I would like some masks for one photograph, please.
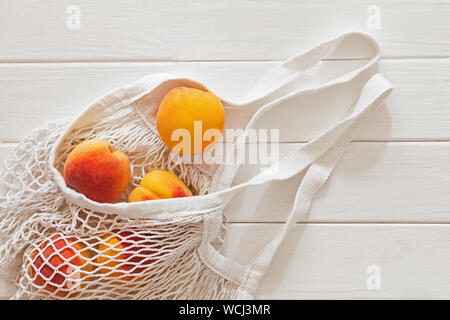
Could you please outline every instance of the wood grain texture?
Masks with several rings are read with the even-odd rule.
[[[186,60],[251,60],[284,59],[319,42],[345,32],[357,29],[372,34],[381,42],[385,56],[450,56],[450,38],[442,35],[442,31],[450,29],[450,2],[437,0],[399,1],[380,0],[375,2],[370,0],[320,1],[272,1],[232,0],[228,1],[206,0],[191,2],[180,0],[134,0],[122,2],[78,0],[75,4],[71,1],[46,1],[45,5],[36,0],[17,0],[13,2],[3,1],[0,5],[0,22],[8,28],[0,28],[2,47],[0,51],[0,61],[136,60],[161,59]],[[71,31],[65,26],[69,16],[66,12],[68,5],[77,4],[81,10],[81,29]],[[369,16],[367,10],[370,5],[377,5],[381,11],[380,29],[369,30],[366,23]],[[361,57],[359,43],[350,43],[334,58],[350,58]]]
[[[450,185],[450,44],[450,0],[380,0],[306,1],[200,0],[132,0],[125,2],[70,0],[16,0],[0,2],[0,164],[21,138],[48,121],[77,115],[87,104],[107,92],[153,72],[168,72],[199,79],[220,95],[239,100],[276,63],[344,32],[356,30],[370,33],[380,42],[384,58],[378,68],[393,84],[394,92],[357,137],[314,202],[310,214],[302,217],[283,243],[258,291],[257,298],[268,299],[450,299],[450,199],[448,192]],[[227,208],[229,222],[225,254],[243,263],[279,230],[292,204],[292,200],[302,174],[283,183],[273,183],[262,189],[252,189],[238,195]],[[378,69],[374,68],[345,87],[314,96],[293,98],[264,116],[256,125],[260,128],[280,128],[280,156],[314,137],[343,114],[366,78]],[[350,39],[315,70],[297,81],[294,85],[312,86],[363,63],[370,53],[357,41]],[[74,4],[81,8],[81,30],[67,30],[67,7]],[[366,23],[368,17],[367,8],[376,4],[381,10],[381,29],[369,30]],[[369,290],[367,267],[377,265],[381,272],[381,290]],[[259,166],[243,164],[234,183],[247,179],[260,170]],[[0,281],[0,299],[11,297],[16,289],[13,284]]]
[[[375,224],[371,225],[353,224],[297,224],[282,244],[257,293],[256,298],[265,299],[402,299],[450,299],[450,273],[448,269],[448,262],[450,258],[450,225],[435,225]],[[252,254],[273,237],[282,225],[276,224],[230,224],[224,254],[235,259],[242,264],[246,263]],[[366,284],[368,277],[367,268],[373,265],[379,266],[381,278],[381,289],[369,290]],[[9,298],[14,292],[14,285],[0,281],[0,298]]]
[[[447,267],[450,256],[450,225],[372,225],[300,224],[295,226],[280,248],[266,276],[262,282],[256,297],[263,299],[385,299],[450,299],[450,272]],[[248,225],[230,225],[227,245],[224,251],[226,255],[235,258],[242,264],[258,249],[275,235],[280,226],[270,224]],[[381,290],[368,290],[366,283],[368,277],[367,268],[372,265],[378,265],[381,276]]]
[[[33,128],[40,127],[47,121],[75,115],[95,99],[111,90],[135,80],[147,74],[157,72],[167,72],[195,78],[207,84],[217,94],[237,100],[244,97],[259,78],[274,66],[276,62],[190,63],[159,63],[83,63],[33,64],[0,64],[0,92],[5,93],[0,96],[0,142],[17,142]],[[450,59],[420,60],[385,60],[381,62],[380,71],[394,84],[394,90],[387,102],[359,134],[357,139],[366,140],[450,140],[450,93],[448,89],[450,81]],[[328,90],[324,93],[290,99],[277,108],[266,113],[257,123],[258,128],[279,128],[281,141],[307,141],[341,117],[369,74],[376,70],[371,70],[343,88]],[[313,78],[308,74],[294,85],[315,85],[353,68],[362,63],[361,61],[326,61],[316,71]]]
[[[450,142],[414,142],[406,143],[400,142],[374,143],[353,142],[337,166],[330,179],[316,197],[309,216],[300,217],[299,221],[320,222],[418,222],[435,223],[450,222],[450,198],[448,194],[450,179],[448,174],[450,159]],[[237,194],[227,208],[230,222],[283,222],[291,208],[293,199],[302,175],[301,174],[285,182],[274,182],[262,188],[253,188]],[[238,173],[234,183],[242,182],[259,172],[261,166],[250,164],[243,164]],[[301,144],[287,143],[279,145],[279,153],[281,157]],[[8,152],[13,148],[14,144],[0,145],[0,161],[2,161]]]

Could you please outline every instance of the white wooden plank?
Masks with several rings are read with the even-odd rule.
[[[450,225],[405,225],[401,224],[383,225],[373,225],[299,224],[292,230],[276,255],[270,268],[258,291],[257,298],[264,299],[389,299],[450,299],[450,273],[448,267],[450,256]],[[280,227],[271,224],[247,225],[233,225],[229,227],[228,242],[224,251],[227,256],[234,257],[241,263],[245,263],[249,256],[261,247],[263,243],[272,237]],[[380,271],[381,290],[369,290],[366,283],[371,274],[367,274],[367,267],[377,265]]]
[[[400,140],[450,140],[450,128],[448,124],[450,120],[450,100],[447,96],[450,78],[450,60],[385,60],[380,63],[380,71],[393,85],[394,89],[385,104],[365,126],[357,136],[357,139],[366,140],[381,140],[385,141]],[[314,137],[324,128],[335,122],[342,115],[344,108],[353,96],[344,94],[347,87],[340,92],[329,90],[310,97],[295,99],[275,110],[268,113],[261,119],[259,126],[263,128],[280,128],[280,136],[282,141],[295,141],[308,140]],[[356,81],[349,87],[358,92],[353,85],[359,88],[361,81]],[[329,68],[330,73],[335,72]]]
[[[450,222],[450,199],[447,194],[450,189],[450,178],[448,174],[450,159],[450,142],[410,142],[391,142],[387,143],[377,142],[368,143],[360,142],[353,142],[338,164],[326,185],[318,193],[313,203],[309,216],[300,217],[300,221],[324,222],[328,221],[339,222],[345,221],[372,222],[421,222]],[[238,194],[227,208],[231,221],[247,222],[258,221],[284,221],[290,209],[302,174],[284,182],[273,182],[263,189],[248,189]],[[234,182],[238,183],[246,180],[260,170],[259,166],[246,164],[241,167]],[[280,156],[294,149],[298,144],[280,144]]]
[[[265,299],[424,299],[450,299],[450,273],[448,269],[448,262],[450,258],[450,229],[449,225],[357,224],[297,224],[283,243],[275,256],[272,264],[257,293],[256,298]],[[244,264],[255,251],[274,236],[281,226],[276,224],[230,224],[224,254]],[[367,273],[367,267],[376,265],[380,272],[380,289],[370,290],[367,286],[368,278],[374,273]],[[11,285],[0,281],[0,298],[10,297],[15,290]]]
[[[199,78],[224,95],[237,98],[246,94],[252,83],[263,76],[274,64],[265,62],[255,64],[251,63],[159,63],[111,63],[13,64],[0,64],[0,92],[5,93],[0,96],[0,141],[14,142],[19,140],[33,128],[39,127],[48,121],[76,115],[86,106],[102,95],[116,88],[136,80],[151,73],[164,72]]]
[[[407,143],[401,142],[377,143],[353,142],[348,151],[341,160],[324,188],[317,194],[309,216],[300,217],[299,221],[324,222],[433,222],[450,222],[450,199],[447,194],[450,187],[450,178],[448,174],[450,159],[450,142],[421,142]],[[238,194],[226,208],[231,222],[283,222],[290,209],[301,175],[285,182],[273,183],[262,189],[249,189]],[[243,164],[234,183],[245,181],[260,170],[258,165]],[[280,157],[301,144],[280,144]],[[0,162],[14,145],[0,145]]]
[[[46,121],[75,115],[96,98],[113,89],[153,72],[168,72],[196,78],[209,85],[213,91],[221,95],[237,99],[244,96],[260,77],[273,66],[276,62],[202,63],[87,63],[33,64],[0,64],[0,75],[0,141],[12,142],[17,141],[32,129],[43,125]],[[432,60],[383,60],[379,69],[394,84],[394,91],[387,101],[387,107],[382,107],[357,138],[363,140],[450,140],[450,116],[448,83],[450,79],[450,62],[447,58]],[[265,114],[256,125],[261,128],[279,128],[281,141],[307,141],[341,117],[348,104],[355,96],[363,82],[359,80],[344,88],[306,97],[293,98],[276,109]],[[362,63],[359,61],[327,61],[316,72],[317,77],[305,77],[302,82],[310,85],[329,78]]]
[[[128,60],[157,59],[212,60],[283,59],[343,32],[357,29],[372,33],[382,44],[384,54],[388,56],[450,56],[450,40],[445,32],[450,28],[450,2],[434,0],[408,1],[371,0],[319,1],[271,1],[233,0],[224,2],[219,0],[197,1],[135,0],[124,2],[78,0],[74,3],[66,1],[46,1],[45,5],[35,0],[17,0],[13,2],[3,1],[0,6],[0,12],[2,48],[0,52],[0,61],[46,60],[107,60],[124,59]],[[79,30],[69,30],[66,25],[70,14],[66,12],[69,6],[75,4],[81,9],[81,25]],[[369,30],[366,22],[374,12],[368,13],[368,7],[377,5],[380,11],[380,29]],[[359,45],[353,43],[335,57],[354,58]]]

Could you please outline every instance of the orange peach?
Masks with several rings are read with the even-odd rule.
[[[140,186],[136,187],[129,195],[128,202],[133,202],[150,200],[192,196],[192,193],[182,180],[172,173],[167,171],[155,170],[146,174],[140,183]]]
[[[99,252],[97,258],[97,262],[102,273],[109,277],[119,279],[125,281],[138,280],[143,278],[145,273],[151,271],[151,265],[156,261],[155,257],[150,257],[156,252],[150,248],[155,244],[146,238],[146,234],[142,234],[132,231],[115,231],[114,234],[107,234],[102,237],[102,241],[98,247]]]
[[[83,194],[90,199],[102,203],[111,203],[117,200],[123,192],[128,184],[131,172],[128,158],[124,153],[115,151],[110,143],[103,139],[91,139],[83,142],[76,146],[69,155],[65,163],[64,170],[64,179],[69,187]]]
[[[213,145],[220,137],[223,131],[225,122],[225,113],[223,105],[221,101],[216,95],[211,92],[187,87],[177,87],[168,92],[161,102],[158,109],[156,121],[157,129],[160,137],[168,148],[182,155],[201,154],[209,145]],[[180,131],[175,131],[178,129],[183,129]]]
[[[81,283],[94,269],[93,265],[89,262],[90,256],[90,252],[85,243],[74,237],[70,237],[59,233],[54,235],[39,245],[39,249],[34,250],[30,256],[32,262],[28,269],[29,276],[36,285],[43,287],[50,292],[55,292],[59,297],[71,296],[78,293],[80,289],[85,286]]]

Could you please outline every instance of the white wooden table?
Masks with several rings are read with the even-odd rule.
[[[258,79],[277,62],[345,31],[360,30],[373,34],[381,44],[383,52],[380,70],[395,85],[393,94],[352,144],[327,184],[317,197],[309,216],[302,219],[283,244],[258,292],[257,298],[450,298],[450,1],[434,0],[399,1],[385,0],[344,0],[287,1],[215,0],[192,1],[180,0],[132,0],[124,2],[78,0],[58,1],[15,0],[0,2],[0,159],[4,158],[22,137],[49,120],[75,115],[85,106],[103,93],[152,72],[165,71],[194,77],[209,84],[212,90],[220,94],[237,97],[244,95]],[[282,187],[275,184],[259,199],[259,195],[243,194],[232,203],[228,240],[225,252],[242,262],[280,227],[298,182],[294,179]],[[319,101],[314,108],[302,109],[293,103],[279,112],[266,114],[259,127],[281,128],[282,154],[311,138],[340,115],[338,108],[329,114],[325,112],[329,105]],[[366,58],[356,42],[323,63],[331,72],[348,68]],[[0,283],[0,297],[9,297],[15,290],[10,284]],[[240,172],[239,179],[251,174],[256,169],[244,166]],[[240,245],[244,240],[248,244],[244,251]],[[81,24],[77,26],[78,8]]]

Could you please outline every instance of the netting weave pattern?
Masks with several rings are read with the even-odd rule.
[[[202,240],[204,211],[186,216],[179,214],[167,219],[129,219],[119,215],[96,212],[67,201],[64,195],[55,183],[48,166],[53,165],[62,173],[66,157],[77,144],[86,139],[101,138],[110,141],[114,148],[125,153],[130,160],[132,178],[120,201],[124,201],[132,189],[137,186],[144,175],[152,169],[168,170],[180,177],[195,195],[210,193],[216,167],[212,166],[204,167],[186,163],[172,155],[159,138],[152,122],[152,112],[156,112],[155,104],[144,97],[137,102],[121,108],[104,109],[89,121],[77,124],[66,131],[71,122],[67,120],[53,122],[24,139],[8,157],[1,172],[0,189],[0,228],[4,241],[0,247],[0,272],[17,283],[18,290],[14,298],[73,299],[171,299],[234,298],[238,285],[216,274],[204,265],[198,255],[197,250]],[[221,226],[220,236],[214,243],[218,248],[223,241],[225,223],[221,210],[207,213],[220,216]],[[58,146],[54,163],[49,164],[49,156],[54,145],[63,133],[63,138]]]

